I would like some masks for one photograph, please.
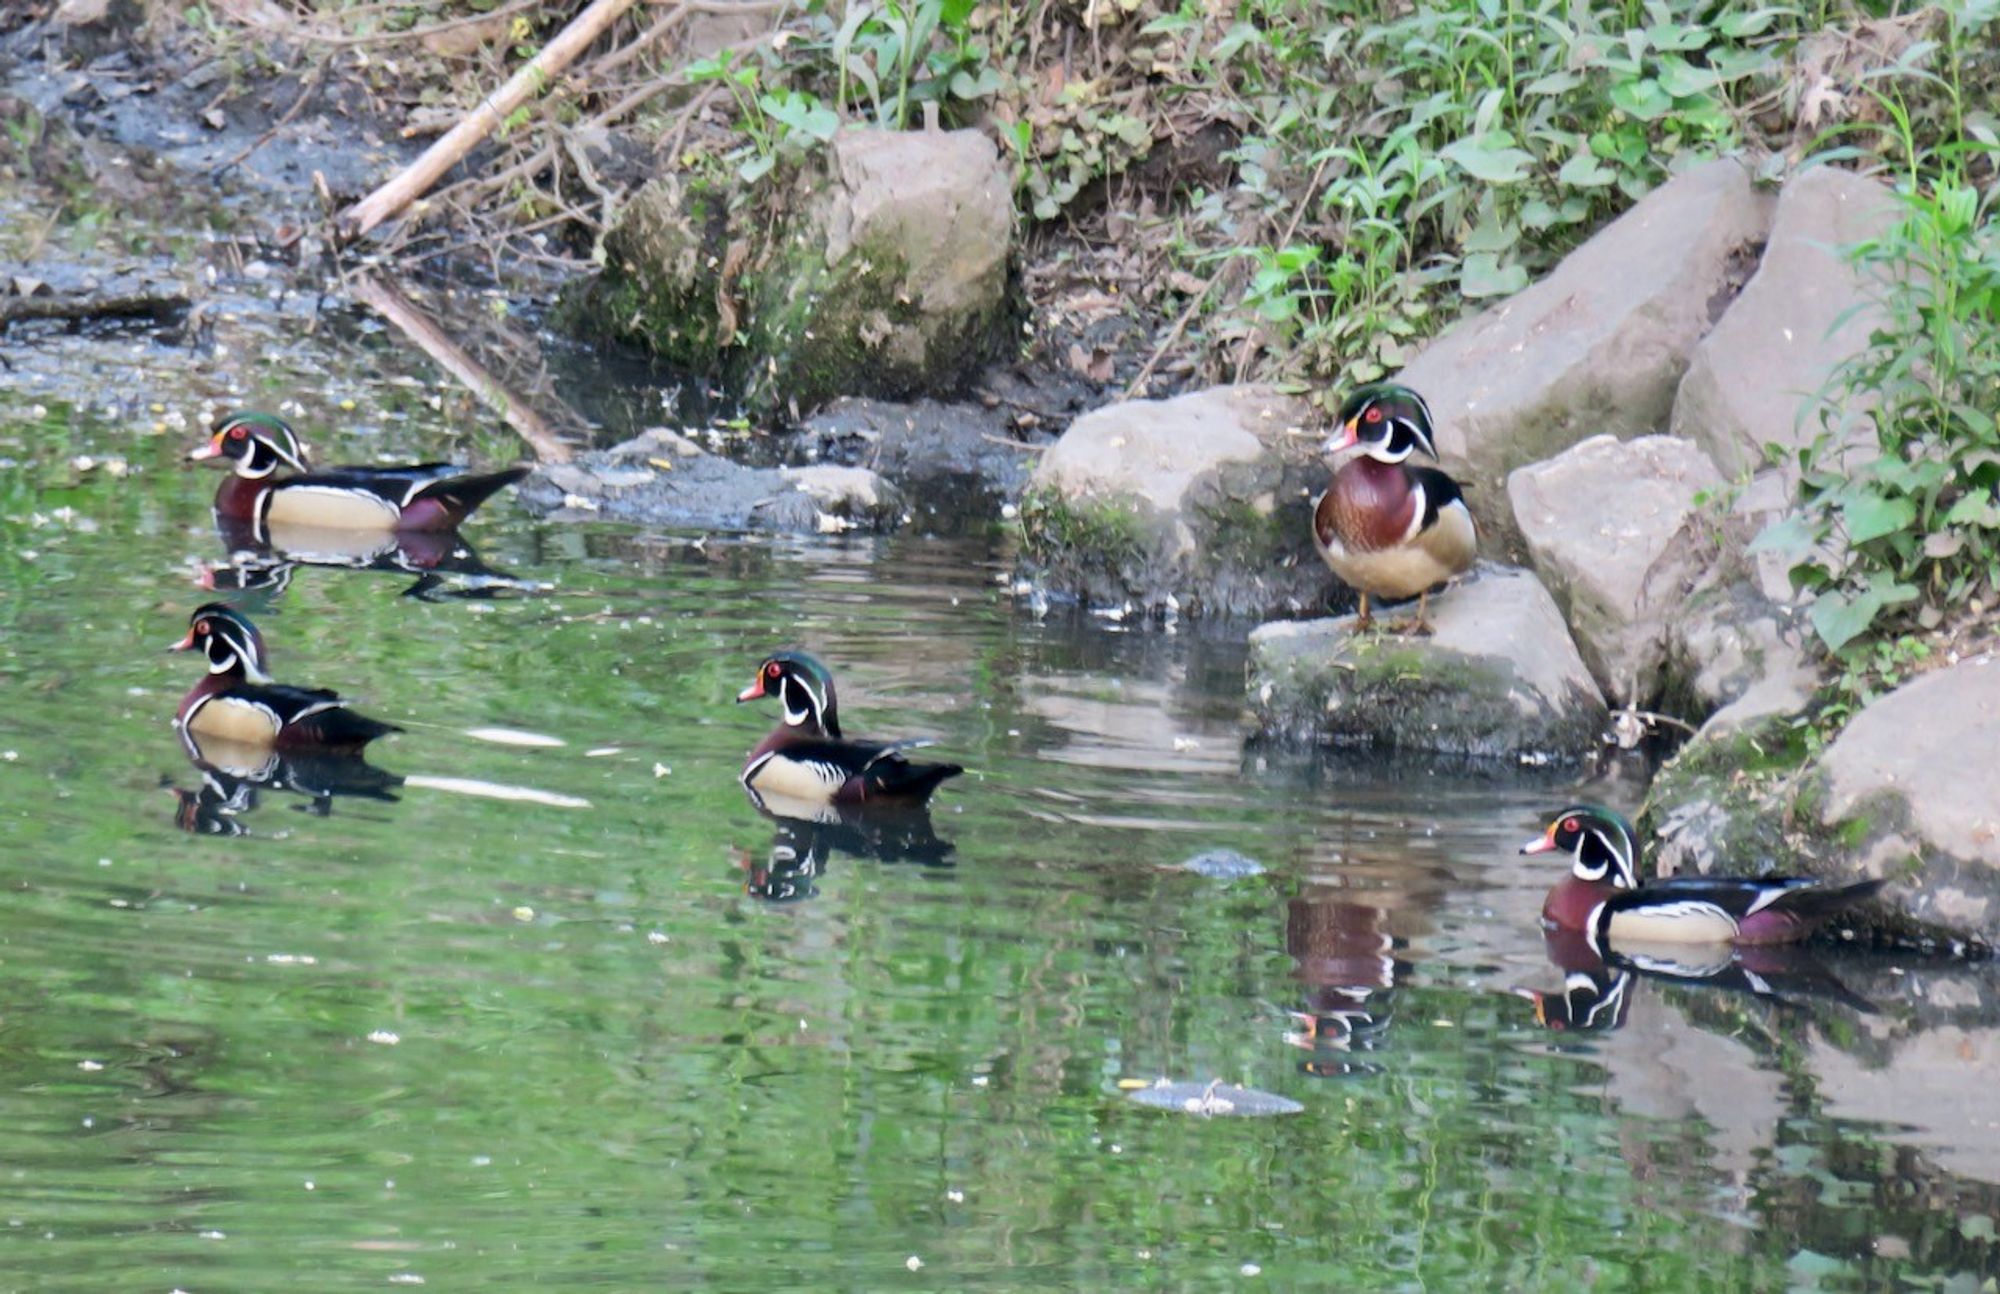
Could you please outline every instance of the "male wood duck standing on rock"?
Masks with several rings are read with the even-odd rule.
[[[277,685],[270,678],[262,635],[242,613],[217,602],[199,607],[191,616],[188,634],[168,651],[201,650],[207,658],[207,675],[186,694],[175,717],[175,727],[201,736],[282,749],[358,750],[381,736],[402,730],[349,710],[334,691]]]
[[[941,782],[964,771],[954,763],[910,763],[902,752],[932,744],[924,739],[882,743],[845,740],[842,735],[833,680],[823,663],[802,651],[780,651],[762,662],[752,683],[736,697],[739,703],[775,695],[783,705],[783,722],[752,751],[739,780],[760,804],[786,816],[809,816],[813,809],[829,805],[874,806],[912,806],[924,803]]]
[[[1416,452],[1437,458],[1428,406],[1414,391],[1388,382],[1360,386],[1344,402],[1338,414],[1342,430],[1323,447],[1334,467],[1331,484],[1316,502],[1313,519],[1314,544],[1331,570],[1360,595],[1356,628],[1371,626],[1370,596],[1392,600],[1420,598],[1415,619],[1392,626],[1401,632],[1428,633],[1427,600],[1431,588],[1471,568],[1477,552],[1476,529],[1457,482],[1436,468],[1411,465],[1407,460]]]
[[[283,524],[375,532],[452,530],[490,495],[528,475],[524,466],[486,474],[472,474],[453,464],[433,463],[398,466],[353,466],[311,470],[298,438],[281,418],[269,413],[239,412],[217,421],[210,441],[189,452],[189,460],[224,458],[233,462],[234,472],[217,490],[214,506],[218,519],[249,523],[258,541],[268,541],[270,527]]]
[[[1673,877],[1640,884],[1636,873],[1637,847],[1634,830],[1622,816],[1605,808],[1577,804],[1557,815],[1542,836],[1523,845],[1521,853],[1567,852],[1572,856],[1570,874],[1549,891],[1541,917],[1546,928],[1580,932],[1599,956],[1619,943],[1774,945],[1802,940],[1843,910],[1875,894],[1886,883],[1878,879],[1831,887],[1807,877]]]

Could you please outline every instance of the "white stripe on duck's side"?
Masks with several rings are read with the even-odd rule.
[[[224,695],[203,698],[185,718],[185,726],[196,734],[237,742],[268,744],[275,739],[282,726],[280,718],[272,707],[252,701]]]
[[[264,526],[295,524],[355,530],[392,530],[402,515],[398,506],[391,501],[366,490],[316,485],[293,485],[267,492],[260,524]]]
[[[1608,933],[1613,941],[1629,940],[1695,944],[1721,943],[1733,940],[1738,932],[1738,922],[1716,904],[1700,900],[1677,900],[1611,913]]]
[[[744,784],[761,793],[817,804],[828,803],[849,778],[848,770],[830,762],[792,759],[777,750],[766,754],[746,768],[741,778]]]

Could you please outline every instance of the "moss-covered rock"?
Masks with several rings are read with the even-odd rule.
[[[1252,634],[1248,692],[1262,738],[1543,763],[1576,760],[1599,746],[1607,718],[1605,703],[1545,589],[1527,571],[1488,570],[1432,601],[1433,636],[1423,638],[1354,630],[1351,618],[1266,624]]]
[[[1025,547],[1033,573],[1046,588],[1099,605],[1129,605],[1150,610],[1171,606],[1198,615],[1264,614],[1324,605],[1335,584],[1310,545],[1310,499],[1326,482],[1302,404],[1267,387],[1217,387],[1168,400],[1128,401],[1079,417],[1039,461],[1021,505]]]
[[[560,316],[573,331],[639,343],[675,365],[727,385],[754,412],[809,410],[841,394],[898,398],[949,394],[971,377],[1012,333],[1006,290],[1013,213],[1008,175],[992,142],[977,132],[894,132],[851,129],[835,137],[822,157],[795,172],[789,184],[768,184],[751,195],[730,179],[704,174],[663,176],[640,189],[607,239],[604,273],[567,294]]]

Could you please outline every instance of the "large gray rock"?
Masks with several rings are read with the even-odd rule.
[[[1582,656],[1607,696],[1628,705],[1647,703],[1661,692],[1670,634],[1708,554],[1690,526],[1699,496],[1723,483],[1713,464],[1691,443],[1663,436],[1645,436],[1627,442],[1602,434],[1577,444],[1552,459],[1515,470],[1508,478],[1508,495],[1535,569],[1564,610]]]
[[[1626,438],[1664,430],[1690,355],[1746,277],[1769,225],[1770,199],[1754,191],[1744,167],[1727,160],[1695,166],[1660,187],[1570,255],[1542,280],[1498,306],[1448,329],[1404,370],[1400,378],[1425,395],[1432,407],[1445,466],[1473,486],[1467,496],[1493,551],[1511,549],[1518,540],[1503,482],[1512,469],[1547,458],[1596,432]]]
[[[1428,639],[1354,630],[1351,617],[1265,624],[1252,633],[1248,690],[1261,737],[1451,755],[1506,758],[1535,763],[1579,758],[1599,744],[1607,720],[1607,708],[1550,595],[1530,572],[1492,567],[1455,586],[1430,604],[1435,634]]]
[[[1311,544],[1310,500],[1327,482],[1304,404],[1266,387],[1235,386],[1214,388],[1170,399],[1123,402],[1085,414],[1040,457],[1021,505],[1025,542],[1039,579],[1053,591],[1077,595],[1094,605],[1173,606],[1195,614],[1263,613],[1321,605],[1333,581]]]
[[[1831,867],[1840,875],[1891,877],[1888,899],[1914,919],[2000,947],[2000,658],[1984,654],[1919,677],[1866,707],[1822,754],[1813,772],[1816,817],[1837,843]]]
[[[1891,192],[1876,180],[1824,165],[1800,174],[1785,184],[1775,207],[1768,245],[1754,276],[1694,352],[1673,408],[1672,432],[1696,440],[1728,477],[1763,467],[1769,442],[1793,448],[1810,442],[1821,428],[1814,401],[1835,365],[1861,347],[1881,315],[1869,302],[1863,280],[1841,254],[1842,247],[1878,234],[1894,221],[1897,206]],[[1859,424],[1858,409],[1848,409],[1851,423]]]
[[[992,141],[979,131],[908,132],[850,129],[836,135],[819,161],[757,201],[744,201],[719,181],[673,174],[651,181],[632,197],[606,241],[606,269],[599,278],[565,297],[563,314],[573,328],[637,342],[690,371],[726,381],[752,410],[809,410],[838,395],[905,397],[948,394],[975,373],[1010,333],[1005,289],[1013,219],[1010,172]]]

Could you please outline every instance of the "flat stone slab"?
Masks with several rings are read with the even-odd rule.
[[[1262,738],[1540,763],[1575,760],[1598,746],[1609,715],[1601,692],[1581,658],[1554,601],[1533,574],[1516,568],[1488,568],[1431,601],[1434,635],[1424,638],[1354,630],[1352,617],[1265,624],[1252,633],[1248,692]]]
[[[867,469],[826,465],[788,469],[752,468],[707,452],[680,434],[660,427],[607,450],[577,455],[571,463],[543,466],[521,485],[522,502],[533,511],[569,519],[593,517],[690,528],[816,533],[888,530],[898,524],[903,512],[902,496],[878,475]]]

